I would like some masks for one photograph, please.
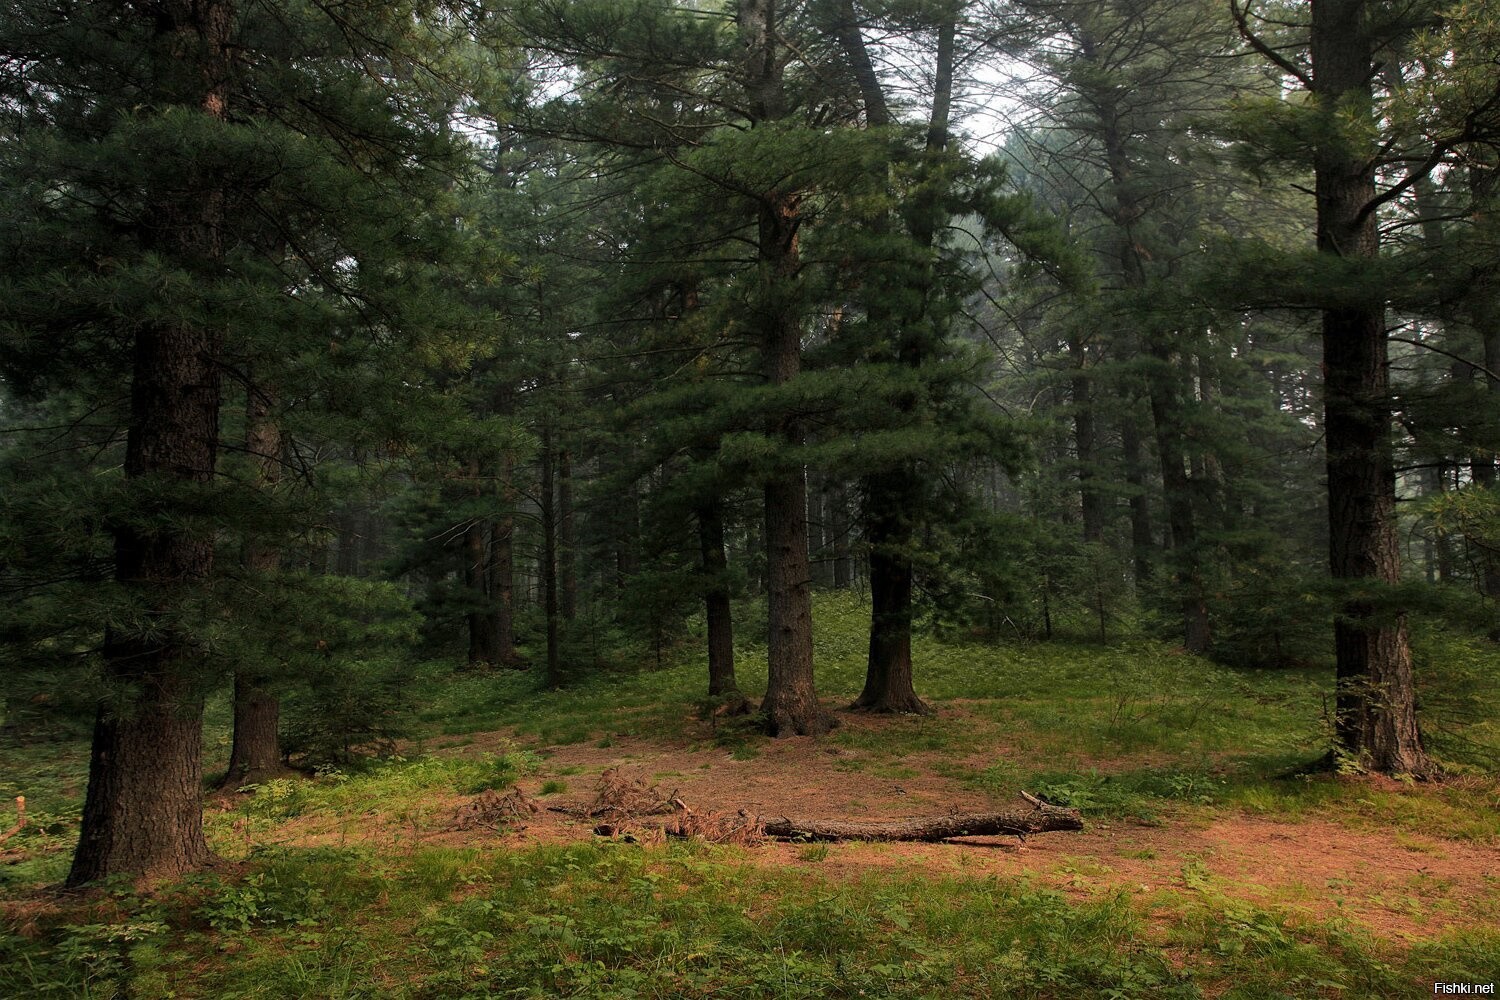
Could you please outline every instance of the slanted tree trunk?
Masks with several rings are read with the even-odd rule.
[[[78,887],[116,874],[139,879],[176,877],[206,862],[210,856],[202,830],[201,720],[201,655],[193,639],[172,624],[178,593],[207,583],[213,572],[213,538],[205,530],[173,523],[146,534],[122,518],[114,537],[115,579],[161,627],[141,630],[118,626],[106,630],[103,652],[105,679],[112,692],[97,710],[80,838],[66,883]],[[154,483],[206,487],[214,477],[217,457],[222,333],[187,321],[151,319],[134,329],[130,414],[123,473],[139,496]],[[230,40],[234,19],[233,4],[211,0],[168,0],[142,12],[160,39],[202,67],[192,78],[199,89],[176,102],[212,119],[224,119],[227,107]],[[218,179],[191,163],[183,163],[178,187],[145,212],[145,244],[188,267],[201,268],[207,281],[223,255],[224,197]]]
[[[719,713],[726,715],[742,715],[750,710],[750,703],[739,690],[735,670],[733,628],[730,596],[727,577],[728,565],[725,549],[722,508],[716,498],[700,505],[697,510],[702,572],[705,582],[704,598],[706,614],[709,676],[708,693],[711,698],[720,700]]]
[[[1374,296],[1367,302],[1324,308],[1322,323],[1325,417],[1332,576],[1353,590],[1398,583],[1400,574],[1391,433],[1384,303]],[[1364,0],[1320,0],[1312,5],[1311,51],[1314,101],[1324,120],[1314,155],[1318,250],[1332,259],[1374,259],[1379,253],[1375,200],[1374,150],[1346,124],[1349,115],[1373,116],[1371,84],[1374,50],[1368,5]],[[1344,753],[1362,767],[1388,774],[1431,775],[1435,769],[1424,751],[1417,723],[1413,671],[1404,612],[1379,606],[1367,596],[1347,596],[1334,623],[1337,678],[1336,740]]]
[[[271,687],[267,678],[253,670],[238,669],[234,676],[233,730],[230,762],[220,787],[231,789],[258,782],[282,769],[279,735],[279,697]],[[246,418],[246,451],[255,463],[257,484],[262,490],[274,490],[281,480],[282,435],[280,427],[271,414],[271,398],[268,390],[252,381],[247,387]],[[243,567],[254,576],[271,576],[280,570],[282,559],[281,547],[253,535],[245,543],[242,555]]]

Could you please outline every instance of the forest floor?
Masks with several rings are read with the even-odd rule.
[[[883,718],[837,710],[840,726],[825,738],[764,739],[741,720],[706,721],[695,696],[698,668],[690,646],[663,669],[600,677],[556,693],[526,674],[462,675],[432,664],[418,680],[422,732],[394,757],[207,798],[206,831],[224,865],[178,885],[69,900],[45,888],[66,870],[86,756],[82,743],[0,747],[0,794],[28,793],[37,823],[0,853],[0,995],[119,997],[1201,997],[1431,997],[1434,981],[1489,982],[1500,976],[1500,781],[1470,766],[1444,783],[1417,785],[1370,777],[1284,776],[1317,756],[1327,681],[1321,670],[1227,671],[1159,646],[1000,648],[923,639],[917,669],[934,714]],[[630,838],[597,836],[585,810],[610,770],[702,812],[872,820],[979,810],[1011,804],[1023,789],[1082,811],[1085,830],[924,844],[667,842],[656,830],[667,816],[612,818]],[[820,607],[819,681],[832,710],[859,685],[858,610]],[[508,820],[474,812],[514,788],[540,808]],[[222,732],[211,730],[209,767],[223,758]],[[1484,721],[1463,733],[1482,742],[1495,736]]]

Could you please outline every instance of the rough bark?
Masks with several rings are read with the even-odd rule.
[[[1083,830],[1083,823],[1078,811],[1034,802],[1005,811],[909,819],[886,822],[781,818],[768,818],[763,821],[764,833],[775,838],[818,841],[939,842],[959,837],[1002,835],[1026,835],[1044,832]]]
[[[909,535],[904,525],[893,525],[884,518],[870,520],[867,526],[871,543],[870,572],[872,611],[866,679],[863,690],[851,708],[876,712],[927,714],[930,710],[914,691],[911,648],[912,600],[913,575],[909,555],[890,546],[906,543]],[[888,494],[879,497],[885,510],[893,510]]]
[[[773,472],[764,486],[765,539],[767,558],[768,618],[768,686],[761,710],[770,735],[815,735],[829,730],[834,722],[818,701],[814,682],[809,558],[807,550],[805,478],[801,468]],[[757,322],[765,381],[772,385],[786,384],[799,374],[801,362],[801,320],[790,292],[798,281],[799,263],[800,196],[796,191],[771,190],[760,193],[758,208],[757,247],[761,276]],[[738,15],[740,38],[745,50],[745,85],[755,123],[770,122],[785,116],[786,106],[774,0],[740,0]],[[797,419],[783,415],[771,429],[790,453],[802,445],[804,430]]]
[[[267,678],[252,670],[238,669],[234,677],[233,729],[230,762],[221,787],[236,788],[259,781],[282,770],[279,736],[279,697],[270,686]],[[246,419],[246,451],[255,463],[257,487],[264,490],[274,490],[281,480],[282,436],[280,426],[273,417],[269,390],[252,382],[247,388]],[[269,575],[280,571],[282,559],[281,547],[254,536],[245,541],[241,564],[254,575]]]
[[[1400,572],[1392,453],[1384,304],[1374,297],[1369,302],[1326,308],[1322,317],[1325,419],[1332,576],[1352,591],[1396,583]],[[1372,116],[1371,83],[1374,49],[1366,3],[1361,0],[1320,0],[1312,6],[1311,56],[1314,68],[1313,97],[1324,119],[1323,138],[1314,151],[1318,251],[1333,258],[1374,258],[1378,253],[1373,152],[1341,123],[1351,112]],[[1380,608],[1366,596],[1346,598],[1334,623],[1337,679],[1336,739],[1343,753],[1360,766],[1388,774],[1428,775],[1435,771],[1424,750],[1417,723],[1412,663],[1404,612]]]
[[[202,699],[196,676],[202,658],[192,639],[172,627],[172,613],[183,592],[207,583],[213,571],[213,540],[207,532],[178,524],[145,534],[124,519],[114,530],[115,578],[162,626],[151,630],[108,629],[103,642],[104,673],[113,694],[97,711],[79,843],[66,882],[75,887],[114,875],[144,879],[178,876],[206,862],[210,856],[202,831],[201,740]],[[221,332],[184,321],[152,320],[135,329],[131,381],[131,407],[123,472],[127,483],[143,488],[155,482],[206,486],[214,477],[218,442]],[[232,4],[207,0],[173,0],[145,12],[160,39],[201,66],[195,93],[181,95],[180,104],[222,120],[227,107],[230,37],[234,18]],[[146,245],[186,264],[210,273],[223,254],[224,198],[218,179],[184,163],[182,185],[147,212]]]

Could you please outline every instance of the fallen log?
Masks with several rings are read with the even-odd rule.
[[[1022,792],[1029,805],[1004,811],[972,814],[954,814],[930,818],[912,818],[885,822],[776,818],[763,819],[764,834],[779,839],[822,841],[864,840],[873,841],[939,842],[963,836],[1014,835],[1024,838],[1028,834],[1055,831],[1076,831],[1084,828],[1081,817],[1077,810],[1050,805]]]

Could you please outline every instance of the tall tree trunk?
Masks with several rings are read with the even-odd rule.
[[[257,782],[281,769],[279,734],[279,697],[270,686],[267,678],[258,672],[242,668],[234,674],[234,691],[232,745],[229,766],[220,787],[233,789]],[[246,451],[255,463],[257,486],[264,491],[274,490],[281,480],[282,433],[272,414],[271,397],[267,388],[252,381],[247,386],[246,415]],[[242,557],[244,568],[253,576],[272,576],[280,570],[282,559],[281,547],[253,535],[245,541]]]
[[[1104,499],[1096,485],[1097,475],[1095,450],[1096,442],[1095,422],[1090,379],[1087,374],[1087,349],[1081,337],[1075,336],[1069,338],[1069,353],[1073,370],[1070,381],[1074,423],[1074,439],[1078,470],[1078,487],[1080,491],[1083,541],[1088,544],[1100,543],[1103,538],[1105,514]]]
[[[1147,490],[1146,467],[1142,452],[1142,441],[1138,424],[1133,414],[1125,413],[1120,420],[1121,444],[1126,483],[1131,487],[1129,500],[1134,578],[1138,586],[1151,579],[1153,572],[1154,537],[1150,512],[1150,500]],[[1126,406],[1134,405],[1132,400],[1126,400]]]
[[[1193,486],[1186,467],[1187,457],[1182,446],[1181,422],[1184,414],[1180,382],[1175,372],[1170,352],[1158,340],[1148,348],[1157,368],[1150,379],[1149,397],[1163,482],[1163,492],[1171,541],[1170,548],[1177,575],[1183,624],[1184,648],[1193,653],[1205,653],[1211,645],[1211,634],[1201,570],[1193,496]]]
[[[832,536],[833,558],[833,569],[832,582],[835,589],[848,589],[852,584],[852,573],[849,535],[851,530],[847,489],[840,481],[832,489],[826,506],[830,513],[830,529]]]
[[[1481,373],[1492,414],[1500,413],[1500,288],[1492,277],[1473,291],[1470,318],[1481,338],[1485,372]],[[1492,161],[1481,160],[1481,154],[1475,153],[1469,171],[1469,185],[1478,216],[1493,224],[1496,198],[1500,198],[1500,166]],[[1500,440],[1491,438],[1472,460],[1471,473],[1475,485],[1494,491],[1497,481],[1497,465],[1500,461]],[[1488,548],[1481,551],[1479,559],[1480,589],[1486,597],[1500,601],[1500,552]],[[1490,639],[1500,642],[1500,623],[1490,631]],[[1491,426],[1491,433],[1500,436],[1500,430]]]
[[[805,476],[800,467],[773,472],[764,486],[764,501],[768,596],[768,687],[761,709],[770,735],[815,735],[827,731],[834,722],[818,701],[814,682],[809,558],[807,553]],[[800,194],[793,191],[769,190],[759,197],[757,248],[761,275],[758,322],[764,375],[770,385],[783,385],[800,373],[802,323],[793,291],[799,280]],[[745,50],[745,87],[756,124],[777,121],[787,113],[775,0],[740,0],[737,13],[741,40]],[[795,417],[782,416],[771,429],[789,454],[801,447],[804,429]]]
[[[725,549],[722,507],[715,497],[700,505],[696,512],[698,522],[702,572],[705,583],[704,595],[706,615],[709,677],[708,692],[710,698],[721,699],[720,714],[739,715],[750,711],[749,702],[739,690],[735,670],[732,612],[728,582],[728,564]]]
[[[866,678],[863,690],[851,707],[876,712],[928,712],[914,689],[911,653],[914,523],[924,493],[920,469],[911,461],[902,461],[897,467],[866,477],[866,535],[871,547],[869,563],[872,603]],[[926,142],[927,154],[939,154],[947,147],[952,94],[957,14],[953,12],[939,27],[934,93]],[[874,75],[861,32],[853,20],[852,2],[843,2],[838,37],[860,83],[868,124],[879,127],[890,120],[887,103]],[[930,272],[913,291],[918,303],[904,316],[882,318],[897,320],[895,361],[915,369],[921,366],[927,352],[919,333],[931,293]],[[939,219],[918,217],[912,224],[911,239],[922,252],[931,248]],[[914,398],[896,404],[909,413],[916,405]]]
[[[543,538],[542,564],[540,569],[546,630],[546,679],[549,686],[556,687],[562,684],[560,656],[559,609],[558,595],[556,494],[554,469],[556,461],[550,418],[546,418],[542,428],[540,504]]]
[[[1396,523],[1384,303],[1373,296],[1367,303],[1324,308],[1322,322],[1326,443],[1332,576],[1352,591],[1399,582],[1400,570]],[[1318,250],[1331,258],[1374,259],[1379,253],[1375,199],[1374,150],[1344,122],[1351,113],[1373,117],[1371,83],[1374,52],[1368,6],[1363,0],[1318,0],[1312,6],[1311,55],[1314,68],[1313,97],[1324,120],[1314,155]],[[1435,771],[1422,746],[1416,718],[1413,670],[1404,612],[1381,608],[1367,596],[1346,597],[1335,622],[1337,681],[1336,737],[1343,752],[1363,767],[1389,774],[1429,775]]]
[[[194,640],[171,624],[178,593],[208,583],[214,567],[212,534],[175,524],[144,533],[124,519],[114,532],[115,579],[159,625],[140,630],[117,626],[106,629],[103,653],[105,679],[113,693],[97,710],[80,838],[66,883],[76,887],[114,875],[142,878],[173,878],[206,862],[210,856],[202,831],[201,654]],[[222,333],[182,321],[150,320],[136,327],[133,353],[130,424],[127,432],[124,477],[139,493],[153,482],[207,487],[216,473]],[[170,0],[144,12],[160,38],[201,66],[199,91],[180,100],[211,119],[224,119],[227,106],[230,38],[234,19],[232,4],[210,0]],[[192,163],[183,163],[181,189],[147,211],[147,244],[190,267],[213,269],[223,255],[224,194],[217,179]]]
[[[501,454],[499,484],[502,513],[491,525],[489,574],[489,590],[493,604],[495,651],[499,665],[509,667],[523,667],[524,663],[515,646],[514,612],[514,511],[515,497],[513,456],[507,451]]]
[[[476,513],[469,521],[464,533],[464,574],[470,609],[466,617],[469,640],[467,660],[470,667],[493,666],[499,662],[492,595],[490,591],[490,545],[493,528],[492,522]],[[483,499],[487,477],[483,467],[477,459],[469,463],[470,492],[477,506]]]
[[[1162,471],[1164,500],[1171,534],[1171,548],[1181,595],[1184,647],[1194,653],[1206,652],[1212,642],[1197,541],[1191,483],[1185,467],[1186,451],[1182,442],[1182,420],[1184,412],[1180,374],[1172,362],[1170,347],[1164,342],[1165,330],[1147,330],[1141,338],[1154,363],[1146,384]],[[1106,85],[1090,95],[1100,123],[1100,137],[1109,174],[1113,204],[1111,208],[1121,280],[1125,287],[1139,293],[1146,287],[1147,274],[1135,226],[1143,213],[1127,147],[1128,130],[1119,112],[1119,91]],[[1086,60],[1096,60],[1094,41],[1082,30],[1078,37]]]
[[[565,447],[558,451],[559,533],[559,572],[561,599],[560,604],[562,618],[570,623],[577,617],[578,592],[575,512],[573,498],[573,480],[570,450]]]

